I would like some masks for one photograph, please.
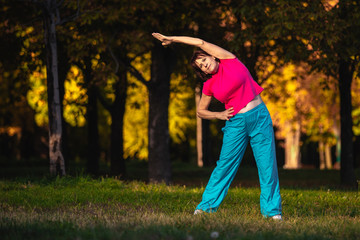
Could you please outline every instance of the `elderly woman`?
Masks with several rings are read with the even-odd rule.
[[[275,149],[275,142],[272,121],[268,111],[260,96],[263,88],[256,83],[243,63],[232,53],[218,46],[198,38],[183,36],[166,36],[159,33],[151,34],[165,45],[173,43],[181,43],[198,47],[202,49],[195,52],[191,60],[191,64],[198,76],[204,80],[202,95],[197,113],[200,118],[207,119],[216,119],[227,120],[223,130],[223,144],[217,165],[213,171],[203,194],[201,202],[196,208],[194,214],[215,212],[227,194],[229,187],[235,176],[249,141],[252,148],[258,169],[261,190],[260,201],[261,212],[264,217],[269,217],[276,220],[282,220],[282,209],[276,158]],[[214,112],[207,110],[212,97],[225,104],[225,111],[219,112]]]

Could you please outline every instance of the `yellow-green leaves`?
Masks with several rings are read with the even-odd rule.
[[[85,125],[85,119],[86,109],[85,105],[87,100],[86,90],[82,86],[83,82],[83,78],[82,74],[76,66],[72,66],[69,72],[66,80],[64,85],[65,87],[64,102],[64,110],[63,114],[65,121],[72,126],[76,126],[81,127]],[[30,88],[27,94],[28,105],[29,104],[31,108],[35,110],[35,121],[38,126],[43,126],[48,124],[48,110],[47,97],[46,74],[46,68],[42,66],[32,73],[29,78],[29,82]]]
[[[82,86],[84,82],[82,74],[78,68],[72,65],[68,74],[64,87],[65,87],[64,104],[64,109],[63,114],[66,122],[67,122],[72,126],[77,126],[81,127],[85,125],[86,120],[85,119],[87,98],[86,91]]]
[[[30,88],[27,94],[28,105],[29,104],[31,108],[35,110],[35,121],[38,126],[43,126],[47,124],[48,122],[48,111],[47,98],[46,75],[46,69],[43,65],[43,67],[40,67],[30,75],[29,82]]]

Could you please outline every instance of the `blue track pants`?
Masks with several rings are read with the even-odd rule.
[[[269,113],[264,103],[262,103],[248,112],[237,114],[227,121],[225,126],[222,130],[224,134],[223,139],[223,143],[219,159],[202,196],[202,200],[196,209],[200,209],[206,212],[215,212],[227,194],[229,187],[235,176],[249,141],[253,151],[257,166],[261,191],[260,200],[260,206],[262,215],[266,217],[270,217],[281,213],[282,209],[275,149],[275,141],[272,121]]]

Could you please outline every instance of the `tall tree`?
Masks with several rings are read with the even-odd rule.
[[[356,180],[354,168],[355,163],[354,160],[353,133],[352,107],[351,94],[351,87],[354,76],[355,68],[359,64],[360,60],[360,1],[348,1],[340,0],[337,8],[334,8],[329,12],[334,11],[336,16],[333,16],[331,13],[329,17],[337,17],[341,20],[338,33],[340,38],[328,47],[333,47],[336,56],[338,67],[338,76],[340,95],[340,100],[341,146],[341,180],[342,184],[356,186]]]
[[[47,79],[48,95],[49,130],[49,146],[50,168],[50,173],[53,174],[60,173],[61,175],[65,175],[65,161],[62,148],[62,134],[63,132],[62,127],[60,95],[58,68],[57,42],[56,37],[56,25],[58,22],[56,15],[59,10],[56,0],[46,0],[43,5],[44,27],[44,34],[46,53]]]
[[[271,11],[272,21],[267,27],[274,32],[278,38],[288,46],[288,50],[283,53],[283,59],[305,60],[316,69],[338,79],[340,99],[341,145],[341,184],[355,186],[356,182],[354,168],[352,120],[351,113],[352,106],[351,99],[351,83],[354,76],[354,72],[360,61],[360,5],[359,1],[347,1],[343,0],[337,1],[309,1],[298,2],[277,1]]]
[[[126,169],[124,155],[124,139],[123,128],[124,122],[125,108],[127,93],[127,87],[128,83],[127,76],[127,71],[125,66],[114,53],[111,46],[108,46],[111,55],[116,65],[114,72],[116,76],[116,79],[113,85],[114,101],[110,103],[104,99],[101,95],[99,96],[101,101],[103,105],[109,112],[111,116],[111,137],[110,148],[111,174],[121,176],[122,178],[126,176]],[[123,61],[127,61],[126,55],[119,58]]]
[[[170,49],[163,48],[159,43],[155,43],[152,52],[151,81],[148,85],[149,95],[149,178],[150,182],[159,182],[163,181],[168,184],[170,183],[171,179],[170,147],[169,143],[170,139],[168,128],[168,111],[170,87],[170,77],[174,63],[174,55]]]
[[[86,159],[87,172],[96,175],[99,173],[100,152],[99,131],[99,122],[98,101],[102,102],[106,109],[110,111],[112,118],[112,125],[118,124],[118,119],[114,119],[113,110],[119,108],[116,106],[112,106],[111,102],[104,96],[102,88],[114,75],[111,71],[112,64],[109,64],[110,54],[106,53],[107,38],[109,38],[109,29],[112,23],[109,19],[114,19],[116,15],[114,11],[115,7],[108,2],[105,4],[99,1],[94,0],[92,1],[81,1],[80,5],[84,12],[74,21],[68,24],[66,29],[71,30],[63,33],[69,35],[67,48],[71,63],[76,64],[82,71],[85,82],[83,86],[87,91],[86,117],[87,121],[87,161]],[[113,159],[117,156],[121,144],[113,137],[116,132],[112,126],[110,149],[111,167],[112,174],[119,175],[120,171],[114,171],[118,161],[122,162],[121,158],[115,161]],[[76,4],[72,3],[72,7],[76,9]]]
[[[144,76],[135,68],[131,64],[129,67],[131,73],[147,87],[149,95],[149,112],[148,133],[149,141],[148,145],[149,151],[149,167],[148,171],[149,177],[149,181],[153,183],[158,183],[163,182],[170,185],[171,179],[170,144],[170,139],[168,125],[168,112],[170,88],[170,77],[174,63],[174,54],[171,49],[166,49],[156,42],[151,50],[151,76],[150,81],[145,80]]]
[[[23,1],[24,5],[31,6],[34,11],[31,15],[32,19],[31,24],[37,21],[35,15],[39,14],[38,9],[33,6],[40,7],[42,13],[44,30],[42,33],[44,35],[45,49],[45,55],[47,71],[46,70],[47,76],[48,105],[49,125],[49,147],[50,169],[50,173],[64,175],[66,174],[65,165],[65,160],[63,152],[63,128],[62,105],[62,100],[63,88],[59,80],[59,75],[58,58],[59,60],[57,45],[56,26],[65,22],[66,20],[60,18],[60,8],[64,1],[58,2],[55,0],[46,0],[42,1],[33,0]],[[61,74],[62,80],[66,74]],[[39,29],[37,32],[41,32]]]
[[[310,18],[307,25],[308,29],[312,30],[312,34],[306,37],[310,40],[311,47],[315,52],[316,56],[309,60],[315,65],[315,67],[338,79],[340,99],[341,159],[341,183],[345,185],[356,186],[356,180],[354,166],[353,129],[351,92],[351,85],[354,78],[355,70],[360,61],[360,1],[348,1],[340,0],[334,5],[325,5],[331,1],[319,2],[317,4],[319,13],[317,18]],[[307,17],[314,16],[312,9]],[[316,32],[315,28],[321,30]]]
[[[149,97],[149,108],[148,141],[149,181],[154,183],[161,182],[168,184],[171,182],[170,142],[168,119],[168,114],[170,87],[170,78],[175,62],[175,56],[171,48],[164,48],[152,38],[151,31],[164,31],[168,32],[184,25],[179,15],[185,11],[177,11],[175,7],[182,7],[182,5],[176,5],[175,1],[149,1],[147,4],[137,8],[136,12],[134,12],[135,19],[138,23],[139,28],[143,33],[143,43],[149,47],[149,43],[154,45],[150,48],[151,56],[151,77],[150,81],[146,81],[143,75],[136,69],[130,66],[131,73],[147,86]]]
[[[64,175],[66,174],[65,167],[65,160],[63,152],[64,139],[63,138],[62,98],[60,95],[61,91],[61,88],[59,80],[58,51],[56,31],[56,26],[68,21],[60,18],[60,8],[63,2],[57,2],[57,0],[44,0],[41,5],[43,10],[44,35],[46,54],[47,80],[49,124],[49,147],[50,169],[50,174],[59,174]]]
[[[168,125],[169,87],[170,77],[176,66],[177,60],[183,59],[184,55],[189,59],[188,51],[183,51],[184,48],[174,47],[164,48],[158,41],[152,40],[153,45],[151,49],[151,80],[146,83],[149,93],[149,178],[151,182],[162,182],[169,183],[171,179],[170,147],[169,146],[170,141]],[[172,0],[174,1],[152,1],[146,7],[144,13],[140,14],[147,17],[142,22],[141,27],[148,37],[153,32],[159,31],[165,34],[176,35],[186,35],[199,36],[210,41],[217,38],[218,22],[217,6],[216,1],[198,1],[196,2]],[[209,19],[216,19],[217,21],[213,21]],[[203,18],[206,14],[207,18]]]
[[[115,76],[115,80],[112,84],[112,90],[114,98],[111,102],[104,98],[102,94],[99,94],[99,98],[103,105],[109,112],[111,116],[111,137],[110,149],[111,175],[117,175],[122,177],[126,177],[126,168],[124,156],[124,120],[128,83],[128,72],[132,69],[131,64],[132,60],[138,55],[143,53],[145,48],[149,44],[139,44],[142,40],[136,25],[139,17],[135,13],[140,3],[136,2],[126,2],[119,0],[107,1],[101,18],[105,24],[101,32],[102,36],[106,45],[106,61],[110,66],[112,70],[112,74]]]
[[[99,164],[100,152],[99,141],[98,118],[98,114],[97,91],[98,93],[96,82],[94,78],[94,71],[92,65],[92,58],[91,54],[90,56],[85,56],[83,60],[83,70],[88,99],[87,106],[87,113],[86,111],[87,119],[87,131],[88,135],[87,138],[88,142],[87,169],[88,173],[97,175],[99,172]]]
[[[32,8],[16,9],[16,3],[2,0],[0,3],[0,50],[2,53],[0,57],[0,129],[1,155],[6,155],[9,160],[16,158],[27,159],[35,155],[34,147],[34,143],[31,138],[34,136],[34,130],[35,126],[33,118],[33,113],[27,103],[26,94],[29,87],[28,84],[29,72],[22,69],[31,58],[29,53],[24,45],[30,43],[31,41],[27,34],[34,29],[30,26],[24,26],[24,23],[28,22],[33,15]]]

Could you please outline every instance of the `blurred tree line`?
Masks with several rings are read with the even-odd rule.
[[[171,160],[195,162],[200,166],[214,164],[221,144],[221,129],[223,122],[196,119],[196,105],[202,85],[189,67],[189,60],[194,48],[175,44],[165,48],[151,36],[152,31],[170,35],[186,35],[198,37],[221,46],[233,52],[249,69],[255,80],[265,88],[262,96],[271,113],[276,131],[279,165],[288,168],[299,168],[307,164],[329,169],[338,166],[341,170],[341,183],[353,186],[356,182],[354,169],[359,162],[360,155],[356,150],[359,144],[360,126],[360,81],[358,76],[360,55],[360,1],[326,0],[288,2],[284,0],[258,1],[227,0],[223,1],[200,0],[196,1],[161,0],[137,1],[115,0],[106,1],[92,0],[34,0],[12,1],[0,0],[0,46],[3,53],[0,57],[0,139],[1,145],[0,154],[4,160],[42,158],[50,160],[50,173],[66,175],[66,169],[74,162],[85,162],[88,174],[100,175],[100,163],[108,164],[110,175],[126,176],[126,161],[133,159],[148,160],[149,182],[171,182]],[[224,107],[214,99],[210,109],[218,110]],[[249,149],[245,162],[252,155]]]

